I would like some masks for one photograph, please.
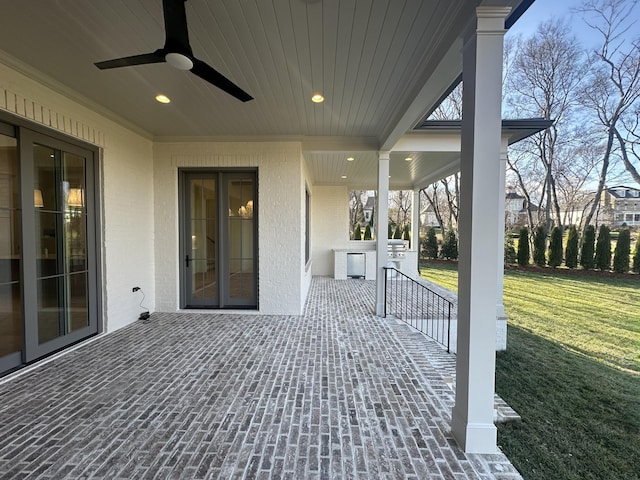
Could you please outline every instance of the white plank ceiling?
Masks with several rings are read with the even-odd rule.
[[[158,140],[197,137],[260,139],[330,138],[343,140],[344,145],[363,142],[373,147],[355,163],[344,174],[337,164],[348,152],[348,148],[325,152],[320,149],[305,152],[316,183],[331,183],[337,174],[368,179],[377,146],[384,142],[383,134],[393,129],[471,17],[478,0],[187,0],[186,8],[191,45],[195,56],[208,63],[256,98],[244,104],[190,73],[176,70],[164,63],[100,71],[93,62],[154,51],[164,45],[164,27],[161,0],[24,0],[2,2],[0,16],[0,61],[17,67],[89,103]],[[422,175],[406,161],[395,175],[407,181]],[[156,93],[165,93],[173,102],[163,106],[154,100]],[[311,103],[311,96],[318,91],[327,99],[321,104]],[[492,4],[517,6],[521,0],[496,0]]]

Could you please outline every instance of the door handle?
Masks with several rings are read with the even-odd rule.
[[[189,255],[186,255],[185,260],[187,269],[189,266],[189,264],[190,260]]]

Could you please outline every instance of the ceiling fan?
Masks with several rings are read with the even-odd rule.
[[[189,41],[185,4],[186,0],[163,0],[163,12],[165,27],[165,43],[163,47],[153,52],[94,63],[100,69],[107,69],[165,62],[180,70],[189,70],[199,77],[245,103],[254,98],[206,63],[194,57]]]

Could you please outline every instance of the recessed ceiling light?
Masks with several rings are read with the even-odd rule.
[[[170,103],[171,100],[167,96],[162,94],[158,94],[155,98],[159,103],[167,104]]]
[[[341,178],[342,179],[347,179],[347,176],[346,175],[342,175]]]
[[[412,157],[407,157],[406,156],[405,161],[409,162],[413,160]]]
[[[355,160],[354,157],[347,157],[347,158],[346,160],[350,162],[354,161]]]
[[[313,95],[311,99],[314,103],[321,103],[324,101],[324,97],[321,94],[317,93]]]

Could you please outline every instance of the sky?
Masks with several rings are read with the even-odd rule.
[[[579,13],[575,13],[570,10],[573,8],[578,7],[582,4],[582,0],[535,0],[531,6],[513,26],[508,32],[507,36],[514,36],[520,34],[524,37],[530,36],[541,22],[554,18],[563,17],[567,22],[573,33],[581,42],[585,48],[593,47],[595,42],[601,39],[592,29],[587,26]],[[637,23],[635,28],[628,33],[637,34],[640,30],[640,23]],[[640,8],[635,8],[636,18],[640,16]]]

